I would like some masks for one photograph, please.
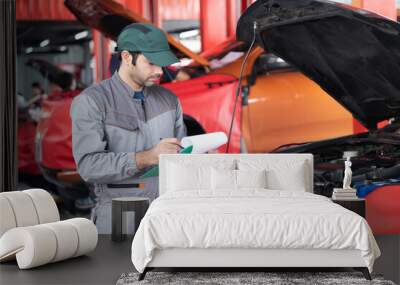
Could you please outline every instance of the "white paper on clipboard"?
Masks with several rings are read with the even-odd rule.
[[[224,132],[216,132],[212,133],[204,134],[200,135],[190,136],[182,138],[181,143],[181,145],[185,148],[192,145],[193,147],[192,153],[195,154],[200,154],[208,152],[208,151],[216,149],[223,145],[227,143],[228,138]]]

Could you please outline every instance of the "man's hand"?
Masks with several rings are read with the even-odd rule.
[[[179,139],[173,138],[165,138],[160,141],[156,146],[149,150],[138,153],[136,153],[136,160],[137,168],[140,169],[151,165],[155,165],[159,163],[159,154],[174,154],[178,153],[181,148]]]
[[[179,152],[180,148],[180,142],[178,139],[174,138],[165,138],[167,139],[162,139],[155,147],[150,150],[152,156],[152,160],[154,164],[158,164],[159,160],[159,155],[162,154],[175,154]]]

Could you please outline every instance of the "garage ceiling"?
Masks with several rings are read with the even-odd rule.
[[[21,53],[26,51],[26,49],[32,48],[39,52],[53,49],[62,46],[74,44],[79,44],[86,41],[91,40],[91,35],[90,31],[87,27],[76,21],[17,21],[17,42],[18,52]],[[80,39],[75,39],[75,35],[84,31],[88,31],[87,36]],[[44,40],[49,40],[49,43],[44,47],[40,47],[40,45]]]

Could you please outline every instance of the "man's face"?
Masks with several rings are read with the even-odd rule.
[[[136,65],[132,65],[131,60],[132,57],[130,55],[130,62],[129,75],[134,82],[141,86],[151,86],[155,84],[158,84],[163,73],[162,68],[149,62],[143,54],[139,54],[136,61]]]
[[[41,94],[41,90],[37,87],[32,87],[32,92],[33,96],[36,96]]]

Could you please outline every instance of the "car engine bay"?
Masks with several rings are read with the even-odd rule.
[[[276,153],[312,153],[314,156],[314,193],[326,196],[331,198],[333,188],[341,188],[343,184],[344,170],[345,152],[351,152],[355,155],[351,157],[352,167],[352,186],[355,183],[365,185],[390,179],[400,179],[400,124],[396,122],[375,131],[321,141],[302,144],[295,144],[282,146],[274,151]]]

